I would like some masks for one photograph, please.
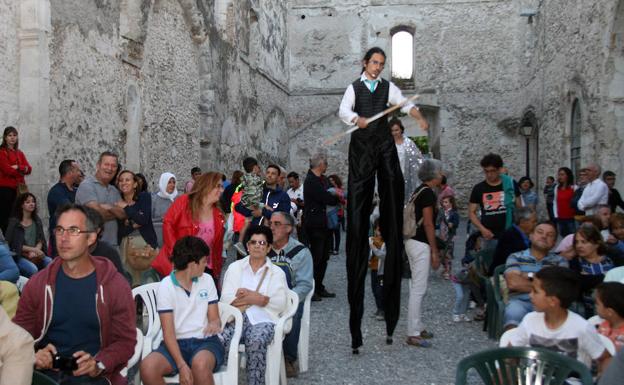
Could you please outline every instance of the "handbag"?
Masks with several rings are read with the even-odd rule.
[[[18,183],[16,188],[17,196],[24,194],[28,192],[29,192],[28,186],[24,183]]]
[[[258,292],[266,276],[269,266],[265,267],[263,273],[255,291],[256,292]],[[242,313],[244,313],[248,308],[252,306],[253,305],[240,305],[235,307]]]
[[[141,272],[149,269],[152,262],[156,256],[155,249],[146,243],[142,236],[138,235],[130,235],[122,239],[121,249],[123,261],[134,271]]]

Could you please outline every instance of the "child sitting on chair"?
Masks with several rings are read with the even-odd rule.
[[[197,237],[187,236],[177,241],[173,249],[172,260],[175,270],[160,282],[157,293],[157,308],[162,328],[163,340],[158,348],[143,359],[140,368],[141,381],[146,385],[163,383],[163,377],[179,373],[180,384],[214,384],[213,372],[217,370],[224,359],[224,347],[216,335],[221,329],[218,305],[218,294],[212,277],[204,272],[210,250],[204,241]]]
[[[592,359],[598,361],[599,373],[610,356],[595,329],[590,323],[579,315],[568,310],[569,305],[579,296],[579,280],[577,274],[568,268],[557,266],[547,266],[538,271],[532,281],[532,286],[530,298],[535,311],[527,314],[518,326],[511,334],[509,341],[511,346],[526,346],[546,348],[579,360],[590,368]]]
[[[598,330],[599,333],[611,339],[615,347],[616,351],[620,351],[624,346],[624,284],[617,282],[604,282],[597,286],[595,292],[595,296],[596,310],[598,314],[604,321],[599,325]]]

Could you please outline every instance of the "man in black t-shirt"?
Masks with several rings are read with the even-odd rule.
[[[505,200],[505,190],[501,170],[503,166],[503,160],[499,155],[491,153],[483,157],[480,163],[485,175],[485,180],[475,185],[472,190],[470,197],[469,214],[469,218],[471,222],[479,231],[482,237],[482,249],[495,249],[498,237],[505,231],[508,221],[507,219],[510,199]],[[519,191],[516,184],[511,181],[513,186],[514,196],[513,201],[516,207],[520,207]],[[480,218],[477,213],[480,208],[481,213]]]

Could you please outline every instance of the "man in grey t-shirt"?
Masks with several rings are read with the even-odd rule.
[[[115,206],[115,203],[121,200],[120,194],[116,187],[111,184],[112,180],[116,174],[118,166],[118,158],[116,154],[106,151],[101,154],[96,165],[96,172],[94,176],[87,177],[80,185],[77,191],[75,200],[76,204],[81,204],[94,209],[101,214],[105,222],[101,240],[107,242],[112,245],[118,246],[118,230],[117,219],[126,219],[126,214],[122,208]]]

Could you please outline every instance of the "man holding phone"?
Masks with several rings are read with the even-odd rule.
[[[134,303],[129,285],[109,259],[89,255],[89,248],[97,239],[96,225],[90,220],[85,206],[70,204],[58,210],[57,226],[53,229],[59,256],[43,270],[33,276],[25,287],[13,322],[28,331],[35,340],[35,369],[65,384],[125,384],[126,380],[119,373],[133,354],[136,340]]]

